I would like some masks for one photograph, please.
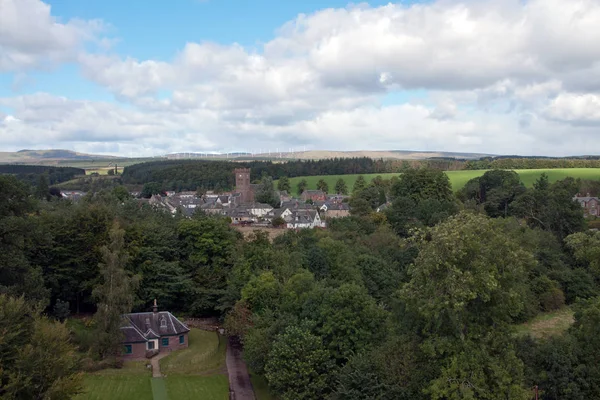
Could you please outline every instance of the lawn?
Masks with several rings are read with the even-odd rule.
[[[77,400],[126,400],[132,399],[141,400],[152,400],[151,374],[150,370],[146,368],[147,361],[139,362],[126,362],[122,369],[108,369],[86,375],[84,379],[84,392],[74,398]]]
[[[179,350],[160,360],[161,373],[168,376],[174,374],[193,375],[210,373],[211,372],[222,372],[225,367],[225,363],[226,341],[215,332],[204,331],[197,329],[192,329],[189,334],[189,341],[190,345],[187,349]]]
[[[227,399],[229,394],[229,386],[225,368],[225,361],[226,341],[214,332],[191,329],[189,336],[190,346],[186,349],[176,351],[160,360],[161,372],[166,378],[151,378],[151,370],[146,368],[148,361],[126,362],[122,369],[108,369],[88,374],[84,378],[85,392],[75,398],[78,400],[152,400],[154,391],[154,400],[185,400],[193,398],[218,399]]]
[[[168,397],[169,400],[203,399],[220,400],[227,400],[229,397],[229,385],[227,375],[219,375],[198,376],[190,375],[173,375],[165,377]]]
[[[561,309],[556,311],[540,314],[530,321],[521,325],[517,326],[517,335],[526,335],[528,334],[535,338],[545,338],[562,334],[574,323],[574,312],[568,307],[564,307]]]
[[[548,176],[551,183],[568,177],[579,178],[589,180],[600,180],[600,168],[574,168],[570,169],[543,169],[515,170],[520,176],[522,181],[527,187],[531,187],[534,182],[544,171]],[[327,175],[298,177],[290,178],[290,183],[292,187],[292,192],[296,192],[297,184],[304,178],[308,184],[308,189],[316,189],[317,182],[321,179],[325,180],[329,187],[329,191],[333,192],[336,183],[339,178],[343,178],[349,190],[351,190],[358,176],[359,175]],[[463,170],[459,171],[447,171],[453,190],[457,191],[463,187],[470,179],[483,175],[486,170]],[[370,181],[377,176],[387,179],[401,174],[395,173],[386,173],[382,174],[364,174],[365,180]]]

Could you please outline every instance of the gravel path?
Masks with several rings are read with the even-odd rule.
[[[229,378],[230,392],[230,400],[255,400],[255,397],[249,374],[245,363],[242,358],[241,346],[230,338],[228,343],[226,355],[226,364]]]

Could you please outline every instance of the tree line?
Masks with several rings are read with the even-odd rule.
[[[45,175],[49,185],[55,185],[62,182],[65,182],[79,176],[85,175],[85,170],[79,168],[67,167],[41,166],[10,164],[0,165],[0,174],[9,174],[14,176],[19,180],[33,186],[37,185],[41,175]]]
[[[282,399],[531,399],[536,384],[543,399],[582,399],[599,397],[600,299],[600,233],[588,231],[581,207],[571,197],[587,184],[570,178],[550,184],[544,175],[528,190],[511,171],[490,171],[470,181],[461,192],[453,194],[447,175],[436,169],[410,169],[390,180],[376,179],[369,183],[359,177],[352,188],[337,188],[351,193],[352,216],[329,221],[328,230],[289,231],[272,240],[259,230],[246,240],[224,218],[197,213],[190,218],[161,211],[131,199],[124,186],[100,189],[78,202],[43,198],[37,199],[27,187],[13,177],[0,176],[0,326],[9,328],[0,332],[0,398],[68,398],[81,389],[79,370],[114,365],[120,351],[118,317],[126,311],[147,311],[156,297],[162,309],[189,316],[219,315],[228,333],[243,342],[245,359],[254,372],[265,376],[272,391]],[[575,310],[574,323],[564,334],[542,340],[516,334],[515,327],[543,312],[558,310],[567,305]],[[95,314],[89,330],[74,329],[69,314]],[[47,359],[55,368],[39,372],[33,358]],[[262,180],[265,191],[272,188],[271,178]],[[26,332],[21,339],[11,336],[15,332]]]

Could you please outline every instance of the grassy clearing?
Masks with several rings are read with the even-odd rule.
[[[190,345],[187,349],[179,350],[160,360],[161,372],[168,376],[173,374],[194,375],[216,372],[223,369],[225,365],[225,356],[226,346],[225,339],[221,338],[216,332],[212,332],[196,329],[192,329],[189,334],[189,341]]]
[[[532,320],[526,323],[517,326],[517,335],[530,335],[537,339],[560,335],[566,331],[574,322],[574,312],[568,307],[563,307],[562,309],[547,313],[540,314]]]
[[[131,399],[142,400],[152,400],[151,372],[146,367],[147,361],[142,361],[138,362],[126,362],[122,369],[109,369],[96,372],[91,374],[87,374],[84,379],[84,392],[74,398],[77,400],[127,400]]]
[[[229,398],[229,383],[226,375],[197,376],[187,375],[174,375],[165,377],[168,399],[171,400],[204,399],[225,400]]]
[[[600,180],[600,168],[573,168],[571,169],[545,169],[515,170],[520,176],[522,181],[527,187],[531,187],[535,181],[543,173],[547,173],[550,183],[568,177],[579,178],[587,180]],[[358,176],[358,174],[352,175],[332,175],[310,176],[290,178],[290,182],[292,186],[292,191],[295,192],[298,183],[304,178],[308,184],[308,189],[316,189],[317,183],[320,179],[324,179],[332,192],[339,177],[344,179],[350,191],[351,190]],[[446,171],[454,191],[461,189],[470,179],[483,175],[485,170],[463,170],[459,171]],[[386,173],[384,174],[364,174],[365,180],[370,181],[378,175],[385,179],[400,175],[396,173]]]

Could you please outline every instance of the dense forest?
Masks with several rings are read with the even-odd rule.
[[[130,198],[123,186],[100,189],[76,203],[45,196],[41,188],[31,188],[11,176],[0,176],[0,327],[0,394],[0,398],[68,398],[82,387],[78,371],[112,365],[119,353],[118,318],[122,312],[148,310],[157,297],[162,307],[182,316],[219,316],[229,335],[237,336],[244,347],[244,357],[253,371],[264,376],[273,392],[283,399],[531,399],[536,385],[542,399],[600,399],[600,233],[588,230],[581,207],[571,198],[588,183],[568,179],[550,184],[544,174],[530,190],[524,187],[515,172],[494,170],[472,180],[455,196],[446,175],[434,168],[408,169],[394,180],[357,181],[350,200],[352,216],[329,221],[328,230],[291,230],[272,240],[259,230],[246,240],[225,218],[197,213],[191,218],[166,213]],[[542,339],[518,333],[516,327],[540,314],[565,307],[575,310],[574,322],[567,331]],[[140,164],[122,176],[124,181],[162,181],[187,163],[177,162],[165,167]],[[70,331],[62,321],[78,313],[95,314],[92,334]],[[211,162],[203,168],[214,168],[215,184],[241,164]],[[195,179],[192,171],[200,165],[189,161],[189,171],[180,172],[182,181]],[[254,168],[255,178],[277,164]],[[374,212],[383,203],[389,204],[384,212]],[[38,368],[41,359],[52,368]]]
[[[53,185],[70,180],[77,176],[82,176],[86,173],[84,169],[69,167],[40,166],[28,165],[0,164],[0,174],[10,174],[15,176],[19,180],[31,185],[37,185],[40,179],[40,175],[45,175],[48,184]]]

